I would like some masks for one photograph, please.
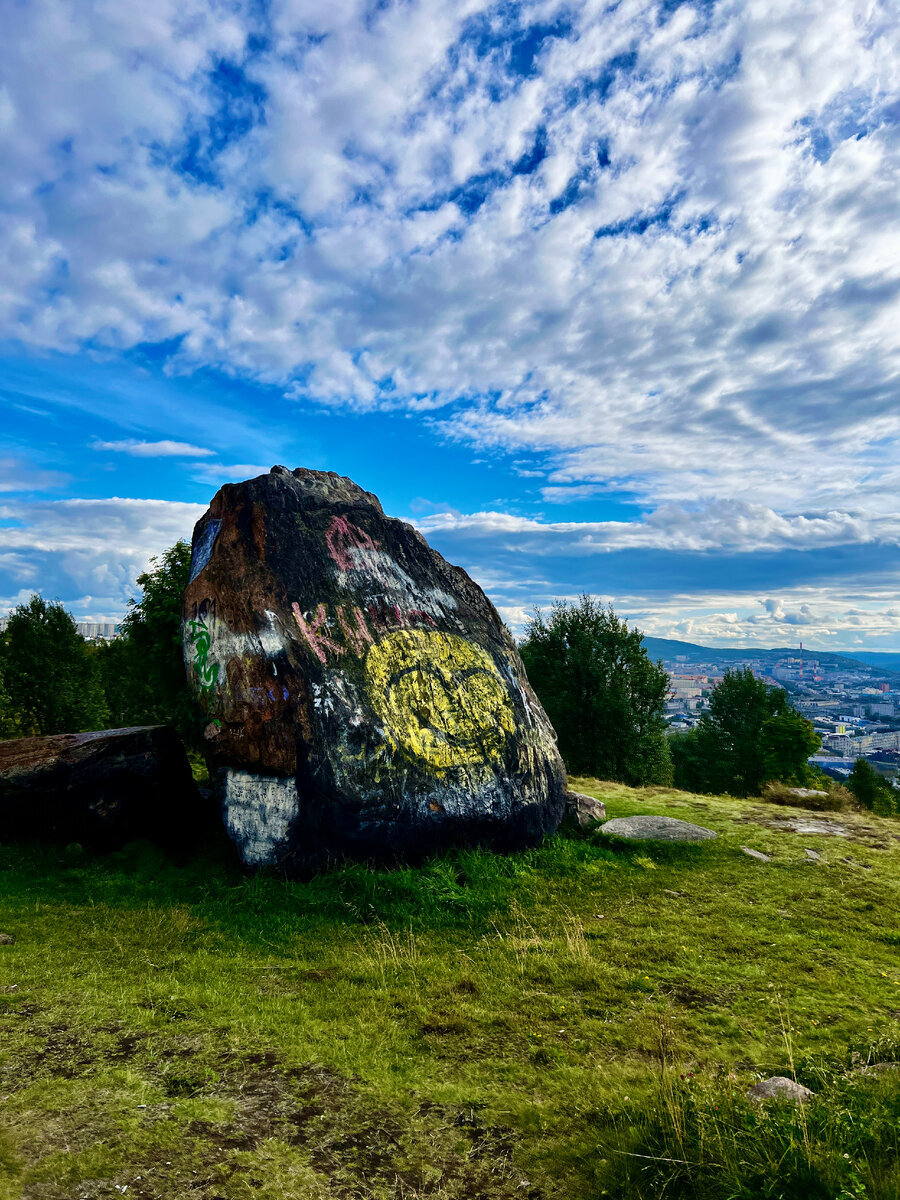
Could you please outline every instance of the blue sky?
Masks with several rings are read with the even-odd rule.
[[[0,406],[0,615],[38,588],[85,619],[117,619],[149,558],[189,532],[218,486],[284,463],[347,473],[477,578],[517,630],[533,605],[590,591],[650,633],[712,644],[900,648],[900,408],[897,335],[900,328],[898,21],[892,4],[788,0],[533,3],[159,0],[140,6],[70,0],[30,0],[9,6],[0,53]]]

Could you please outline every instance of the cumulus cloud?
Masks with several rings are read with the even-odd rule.
[[[166,440],[151,442],[129,439],[117,441],[96,441],[90,444],[92,449],[106,451],[121,452],[136,457],[144,457],[148,458],[165,457],[195,458],[212,456],[214,451],[188,443]]]
[[[896,579],[896,497],[900,488],[900,271],[894,245],[900,209],[900,110],[892,93],[900,36],[891,0],[842,5],[823,0],[624,0],[613,7],[572,0],[412,0],[402,3],[217,0],[159,0],[140,9],[78,0],[44,0],[11,8],[0,44],[0,147],[5,171],[0,213],[0,336],[30,348],[110,354],[153,345],[171,373],[211,367],[283,388],[282,423],[309,401],[351,410],[404,409],[430,422],[435,435],[511,455],[549,507],[622,495],[637,505],[633,521],[564,522],[498,513],[434,514],[419,524],[481,577],[507,612],[520,611],[527,588],[534,599],[586,589],[626,601],[658,629],[726,640],[798,627],[889,634],[890,603],[847,600],[853,572],[886,591]],[[66,595],[120,597],[143,552],[183,517],[119,506],[108,517],[129,549],[121,563],[49,541],[102,530],[101,509],[28,508],[36,543],[1,541],[14,594],[41,554],[57,554]],[[212,487],[268,468],[220,461],[200,444],[135,439],[97,444],[104,451],[192,459],[192,478]],[[7,469],[0,491],[53,487],[53,474]],[[834,596],[796,591],[805,571],[817,590],[830,570]],[[699,561],[716,563],[704,602],[696,585]],[[215,424],[163,426],[203,442]],[[661,595],[667,588],[684,602],[682,619]]]
[[[434,410],[442,435],[548,456],[553,502],[584,496],[589,485],[632,491],[645,504],[739,497],[792,511],[826,510],[863,497],[877,506],[896,479],[899,267],[891,244],[898,217],[898,109],[889,91],[900,35],[888,0],[858,6],[818,0],[722,0],[716,5],[629,0],[614,7],[535,0],[515,6],[443,0],[371,7],[358,0],[336,4],[162,1],[142,15],[107,4],[44,0],[10,12],[0,53],[6,83],[0,113],[4,176],[0,331],[33,346],[126,348],[151,341],[170,345],[172,370],[208,365],[282,384],[288,394],[336,405]]]
[[[194,525],[206,509],[204,505],[156,500],[110,498],[106,499],[77,499],[28,503],[15,501],[0,506],[0,616],[36,589],[51,598],[63,600],[80,619],[119,620],[124,613],[128,599],[134,596],[136,576],[146,569],[152,556],[159,555],[180,539],[190,539]]]

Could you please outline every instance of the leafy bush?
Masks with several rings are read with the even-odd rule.
[[[547,618],[537,609],[520,650],[530,680],[558,735],[560,752],[569,771],[636,785],[671,783],[672,771],[664,716],[669,684],[663,665],[648,658],[640,631],[630,629],[613,611],[585,595],[577,604],[556,603]]]
[[[96,653],[78,633],[74,620],[60,603],[48,602],[36,592],[28,602],[18,606],[10,616],[6,632],[0,640],[0,736],[38,736],[103,729],[108,719],[108,711],[101,684]]]
[[[881,816],[897,815],[900,810],[900,796],[890,783],[877,773],[873,767],[865,759],[859,758],[855,763],[847,784],[848,788],[863,807]]]
[[[711,692],[708,712],[704,713],[694,730],[670,739],[676,786],[685,790],[743,796],[757,795],[767,780],[781,780],[796,786],[808,786],[815,777],[806,761],[822,744],[812,724],[792,708],[783,689],[770,686],[755,677],[750,669],[726,671],[722,680]]]

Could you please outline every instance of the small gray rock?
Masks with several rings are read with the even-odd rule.
[[[804,1086],[787,1077],[775,1076],[760,1082],[749,1089],[747,1095],[749,1099],[759,1101],[775,1098],[786,1099],[798,1103],[805,1103],[816,1094]]]
[[[0,932],[0,945],[12,945],[15,941],[15,937],[12,935],[4,932]]]
[[[780,831],[788,831],[803,834],[811,834],[846,837],[849,832],[846,827],[837,822],[823,819],[789,818],[769,822],[770,827]]]
[[[602,825],[601,832],[606,836],[637,840],[680,841],[696,842],[717,837],[714,832],[702,827],[666,816],[650,815],[638,815],[631,817],[614,819]]]
[[[860,1074],[872,1074],[881,1075],[896,1070],[900,1070],[900,1062],[888,1061],[882,1061],[864,1065],[858,1069]]]
[[[798,787],[784,789],[787,793],[800,800],[816,799],[814,800],[827,799],[828,795],[827,791]]]
[[[763,862],[767,862],[771,861],[771,857],[762,852],[742,845],[740,848],[745,855]]]
[[[814,850],[809,848],[805,848],[805,853],[808,859],[812,861],[821,861],[821,854]]]
[[[566,814],[574,819],[580,827],[587,828],[595,823],[605,821],[607,816],[605,803],[587,794],[571,791],[565,792]]]

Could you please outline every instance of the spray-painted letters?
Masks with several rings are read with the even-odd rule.
[[[324,665],[330,656],[339,657],[349,652],[360,657],[374,641],[372,630],[380,632],[424,624],[436,627],[431,615],[421,609],[403,609],[397,605],[368,605],[368,615],[358,606],[334,605],[334,618],[330,617],[328,606],[324,603],[318,604],[314,615],[304,614],[298,602],[293,602],[292,607],[294,618],[308,646],[317,659]],[[338,629],[343,636],[343,641],[336,640]]]
[[[212,698],[219,676],[220,667],[218,663],[209,661],[211,638],[210,626],[215,622],[215,600],[205,600],[192,606],[192,617],[188,620],[189,638],[194,650],[193,667],[197,676],[197,689],[200,697],[207,705]]]

